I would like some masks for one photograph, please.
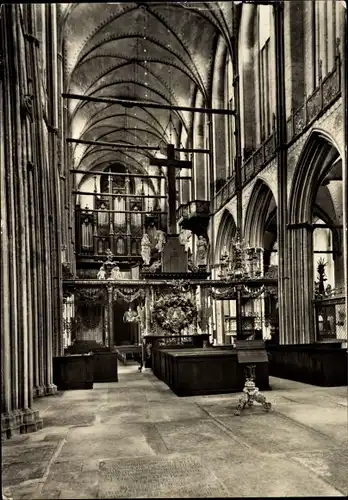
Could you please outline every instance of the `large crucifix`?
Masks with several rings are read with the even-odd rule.
[[[155,158],[150,161],[150,165],[154,166],[167,167],[168,193],[168,210],[169,214],[168,219],[168,234],[172,235],[176,234],[176,168],[192,168],[192,162],[185,160],[176,160],[175,155],[174,145],[168,143],[167,148],[167,159],[159,159]]]

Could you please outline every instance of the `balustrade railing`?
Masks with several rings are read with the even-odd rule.
[[[182,218],[199,217],[204,217],[209,216],[209,212],[210,204],[208,200],[193,200],[185,204],[179,206],[176,212],[176,217],[178,221]]]
[[[292,142],[322,114],[326,111],[327,107],[331,105],[339,96],[341,92],[341,61],[339,55],[336,59],[336,64],[333,70],[324,78],[320,78],[318,86],[309,97],[305,98],[304,103],[300,108],[292,110],[291,115],[287,121],[287,131],[288,143]]]

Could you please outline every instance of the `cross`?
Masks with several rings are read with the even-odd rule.
[[[155,166],[166,166],[168,170],[167,169],[168,187],[168,207],[169,217],[168,230],[168,234],[176,234],[176,179],[175,168],[192,168],[192,161],[180,160],[175,159],[174,149],[174,145],[168,143],[167,148],[167,159],[157,159],[155,158],[150,161],[150,165]]]

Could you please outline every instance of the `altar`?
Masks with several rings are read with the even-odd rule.
[[[175,188],[175,168],[190,168],[192,162],[183,162],[174,158],[174,145],[167,145],[167,159],[152,159],[151,165],[168,167],[168,215],[166,232],[154,214],[148,214],[144,220],[143,233],[140,241],[142,262],[138,269],[137,278],[126,279],[120,270],[118,256],[107,250],[106,257],[95,279],[65,280],[65,293],[70,296],[76,307],[75,314],[79,314],[80,338],[86,338],[98,335],[103,345],[112,353],[117,349],[119,359],[124,363],[130,350],[137,350],[142,346],[142,355],[139,370],[152,367],[155,375],[168,384],[177,395],[209,394],[242,391],[244,383],[244,369],[239,366],[236,351],[232,348],[212,348],[208,340],[214,335],[212,304],[214,300],[236,300],[236,339],[251,335],[240,307],[246,295],[250,297],[258,296],[263,290],[267,279],[260,280],[259,273],[247,277],[242,266],[239,241],[235,246],[234,267],[223,279],[212,279],[208,259],[209,235],[206,219],[204,224],[193,225],[191,229],[183,229],[177,234]],[[268,375],[268,362],[257,366],[256,381],[261,390],[269,388]],[[130,347],[129,339],[122,338],[116,333],[125,328],[124,323],[135,327],[137,334],[134,344],[138,347]],[[121,301],[128,310],[115,312]],[[90,314],[90,306],[98,308],[99,314]],[[192,251],[190,240],[195,240],[196,252]]]

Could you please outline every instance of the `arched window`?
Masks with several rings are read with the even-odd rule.
[[[226,177],[229,178],[233,175],[234,153],[234,119],[232,115],[226,115],[225,118],[225,133],[226,155]],[[233,97],[233,69],[232,62],[229,55],[227,58],[225,72],[224,96],[225,102],[224,104],[226,109],[233,110],[234,106]]]
[[[317,270],[319,261],[323,261],[325,264],[325,273],[326,277],[325,288],[328,284],[333,288],[335,288],[335,263],[333,257],[333,239],[332,230],[328,228],[320,227],[316,227],[313,232],[313,262],[315,274],[315,280],[318,281]],[[324,224],[324,220],[316,219],[314,224]]]
[[[274,60],[271,53],[272,16],[272,5],[262,5],[258,7],[257,17],[258,31],[258,57],[259,79],[259,95],[260,101],[259,105],[260,119],[260,129],[261,141],[265,140],[270,135],[272,128],[273,102],[272,89],[272,68],[271,66]]]
[[[311,6],[312,50],[312,71],[313,89],[318,86],[320,77],[324,77],[335,67],[336,44],[338,29],[336,20],[338,8],[336,0],[312,0]]]
[[[270,251],[270,266],[278,266],[278,244],[277,240],[275,240]]]

